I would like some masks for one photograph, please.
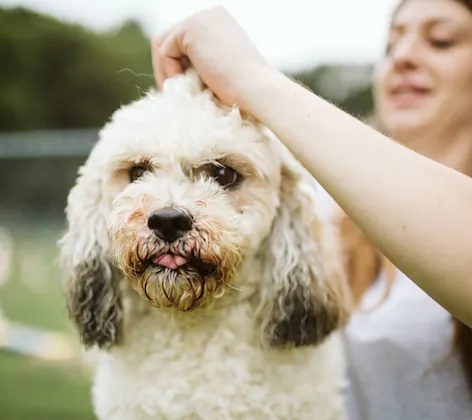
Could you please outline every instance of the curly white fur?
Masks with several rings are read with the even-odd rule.
[[[61,241],[62,259],[68,275],[66,289],[69,312],[86,348],[96,347],[99,353],[94,377],[93,398],[96,415],[102,420],[198,419],[294,419],[345,420],[342,393],[344,382],[344,357],[336,331],[345,323],[349,312],[346,288],[329,226],[318,221],[315,183],[267,129],[235,108],[221,106],[193,72],[168,80],[163,92],[150,94],[118,110],[101,132],[99,140],[79,174],[77,182],[70,192],[67,209],[68,229]],[[183,237],[169,244],[157,238],[146,222],[152,211],[171,206],[192,215],[194,226]],[[174,270],[147,264],[155,253],[168,253],[197,258],[215,268],[209,275],[187,265]],[[209,175],[219,166],[232,169],[241,176],[237,186],[225,188]],[[146,163],[144,173],[138,180],[128,180],[130,166]]]

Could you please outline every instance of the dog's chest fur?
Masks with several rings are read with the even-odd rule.
[[[344,362],[338,336],[334,335],[318,348],[309,347],[282,351],[260,349],[254,325],[255,312],[250,302],[242,302],[236,305],[220,309],[204,319],[198,319],[198,315],[186,314],[194,320],[185,326],[166,314],[153,311],[130,319],[126,332],[126,342],[121,346],[101,355],[96,373],[93,394],[97,414],[100,419],[114,420],[195,419],[245,419],[249,420],[280,419],[298,419],[337,420],[344,419],[341,397]]]

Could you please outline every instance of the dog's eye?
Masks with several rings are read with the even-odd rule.
[[[139,178],[146,172],[150,169],[145,165],[135,165],[130,168],[128,172],[130,182],[133,182]]]
[[[228,188],[235,185],[240,179],[239,174],[233,169],[229,167],[221,166],[212,166],[210,170],[210,174],[213,179],[224,188]]]

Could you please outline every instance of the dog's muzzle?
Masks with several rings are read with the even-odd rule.
[[[182,311],[189,311],[205,305],[209,299],[217,298],[223,296],[227,286],[232,280],[235,270],[241,258],[237,244],[229,239],[233,237],[218,225],[205,220],[196,220],[186,209],[166,207],[151,212],[136,219],[132,223],[120,224],[120,228],[113,232],[115,254],[122,270],[135,290],[154,307],[161,308],[172,308]]]

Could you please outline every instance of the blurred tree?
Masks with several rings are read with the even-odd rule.
[[[373,106],[371,79],[372,70],[371,66],[333,66],[324,65],[311,69],[305,70],[289,75],[295,80],[302,84],[321,97],[336,104],[340,108],[356,117],[364,118],[372,112]],[[345,76],[350,74],[350,78]]]
[[[153,83],[148,41],[137,22],[127,22],[118,31],[100,34],[87,31],[83,27],[66,23],[22,8],[7,9],[0,7],[0,92],[0,131],[51,128],[74,128],[88,126],[101,126],[113,111],[121,105],[137,98],[142,90],[148,89]],[[147,74],[142,78],[136,74]]]

